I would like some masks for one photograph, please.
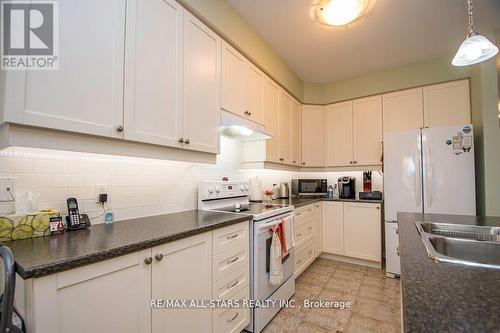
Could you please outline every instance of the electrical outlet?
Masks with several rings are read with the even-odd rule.
[[[108,185],[106,184],[96,184],[95,191],[95,193],[96,203],[100,202],[99,201],[99,195],[102,194],[108,194]]]
[[[10,177],[0,177],[0,202],[10,202],[15,200],[15,182],[16,178]]]

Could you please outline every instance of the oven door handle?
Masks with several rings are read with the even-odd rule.
[[[293,217],[295,215],[290,215],[288,216],[278,220],[275,220],[271,222],[263,224],[258,226],[258,230],[260,230],[272,227],[281,223],[284,219],[289,217]]]

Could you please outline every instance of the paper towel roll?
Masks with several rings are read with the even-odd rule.
[[[249,181],[250,191],[250,195],[249,200],[252,201],[262,201],[262,183],[260,178],[256,177],[255,178],[251,178]]]

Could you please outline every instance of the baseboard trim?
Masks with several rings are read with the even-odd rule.
[[[319,257],[325,259],[334,260],[347,263],[360,265],[373,268],[382,269],[382,263],[356,258],[327,253],[321,253]]]

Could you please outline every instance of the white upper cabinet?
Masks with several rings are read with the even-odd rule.
[[[352,101],[333,104],[326,107],[326,133],[327,149],[326,162],[327,166],[348,166],[352,165],[354,160],[353,157],[353,103]]]
[[[279,162],[279,137],[278,139],[279,131],[279,108],[280,88],[275,82],[268,78],[267,77],[264,86],[264,122],[266,129],[272,132],[273,138],[266,140],[266,160],[272,162]]]
[[[301,164],[301,107],[300,103],[295,100],[292,100],[291,113],[291,126],[290,124],[291,131],[290,135],[291,157],[290,164],[300,166]]]
[[[245,106],[244,117],[259,124],[263,124],[264,85],[265,81],[265,77],[263,73],[256,67],[252,64],[248,63],[246,67],[245,102]]]
[[[291,143],[290,145],[291,131],[290,127],[291,121],[291,116],[292,98],[284,91],[280,89],[279,110],[279,160],[281,163],[290,164],[291,160]]]
[[[440,127],[462,125],[471,123],[470,98],[469,80],[461,80],[459,81],[450,82],[429,86],[423,88],[424,118],[424,127]]]
[[[221,108],[226,111],[228,111],[243,117],[245,110],[245,76],[246,60],[242,55],[226,42],[222,42],[222,60],[221,93]]]
[[[381,164],[382,150],[382,99],[380,95],[354,100],[353,103],[353,127],[354,159],[353,163],[357,165],[377,165]]]
[[[259,124],[264,124],[264,117],[263,113],[264,105],[264,87],[266,79],[265,74],[249,61],[240,53],[226,42],[222,42],[222,58],[221,109],[235,114],[241,117]]]
[[[415,129],[419,129],[423,127],[423,105],[422,88],[416,88],[385,94],[383,96],[383,119],[384,123],[383,128],[383,132],[403,131]]]
[[[302,162],[302,166],[309,167],[323,167],[325,164],[325,110],[323,106],[303,105],[301,113],[301,124]]]
[[[221,38],[191,14],[185,11],[184,22],[184,73],[183,128],[184,148],[217,154],[219,146],[219,137],[218,132],[220,121],[220,64]]]
[[[152,0],[148,1],[130,0],[127,3],[126,65],[125,70],[125,80],[124,137],[129,140],[138,141],[162,145],[183,147],[179,140],[182,136],[183,58],[183,9],[175,0]],[[185,61],[190,61],[189,56]]]
[[[6,113],[5,121],[55,129],[111,137],[120,138],[123,134],[116,128],[123,125],[123,79],[125,16],[125,0],[75,0],[71,1],[59,1],[59,70],[11,71],[5,75],[10,93],[5,96]],[[90,17],[81,13],[89,13]]]

